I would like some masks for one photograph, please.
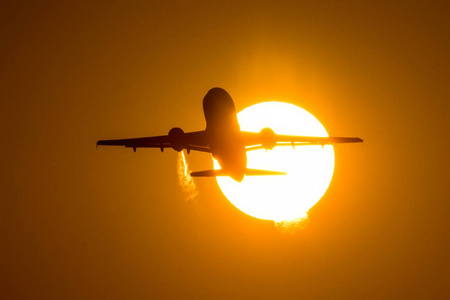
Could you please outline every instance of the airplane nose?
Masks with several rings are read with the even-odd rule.
[[[229,94],[223,89],[219,87],[213,87],[215,88],[211,88],[207,93],[205,97],[212,97],[229,96]]]

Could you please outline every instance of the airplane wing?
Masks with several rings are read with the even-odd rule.
[[[242,132],[242,139],[247,151],[263,149],[272,149],[276,146],[293,146],[332,145],[342,143],[356,143],[363,142],[362,139],[355,137],[323,137],[305,136],[283,135],[276,134],[269,128],[264,128],[260,133],[252,132]]]
[[[178,151],[185,149],[189,151],[192,150],[211,153],[211,150],[207,143],[204,131],[185,133],[181,131],[176,134],[172,134],[160,136],[125,139],[105,140],[99,140],[96,145],[115,146],[124,146],[128,148],[133,148],[134,152],[138,148],[160,148],[161,152],[166,148],[173,148]]]

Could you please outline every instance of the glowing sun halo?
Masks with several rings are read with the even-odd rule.
[[[217,177],[217,181],[222,191],[230,202],[242,211],[254,217],[262,219],[273,220],[277,222],[294,220],[305,217],[308,210],[317,203],[327,190],[332,178],[334,167],[334,153],[333,146],[327,145],[323,148],[319,146],[296,146],[295,150],[290,146],[276,147],[272,150],[257,150],[247,152],[248,162],[248,168],[280,171],[284,171],[288,175],[270,176],[246,176],[240,184],[228,177]],[[270,127],[278,134],[327,137],[328,135],[324,127],[313,115],[298,106],[281,102],[264,102],[249,107],[238,113],[238,120],[242,131],[258,132],[265,127]],[[216,160],[213,161],[215,169],[220,168]]]

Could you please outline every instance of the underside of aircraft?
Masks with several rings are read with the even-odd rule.
[[[358,137],[320,137],[285,135],[276,134],[270,127],[263,128],[259,133],[253,132],[241,131],[238,121],[234,103],[231,97],[223,88],[212,88],[205,96],[203,102],[203,108],[206,121],[206,129],[202,131],[190,132],[185,133],[181,128],[176,127],[171,129],[167,135],[126,139],[108,140],[99,140],[96,145],[123,146],[135,150],[139,148],[159,148],[162,152],[166,148],[171,148],[178,152],[183,150],[190,151],[210,152],[219,163],[222,169],[191,172],[192,177],[205,177],[228,176],[239,182],[243,180],[244,176],[275,175],[286,175],[282,172],[264,170],[248,169],[246,152],[261,149],[271,150],[275,147],[282,146],[294,146],[331,145],[341,143],[353,143],[364,142]]]

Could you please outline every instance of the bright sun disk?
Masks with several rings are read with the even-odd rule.
[[[240,184],[228,177],[217,177],[217,181],[222,191],[230,202],[242,211],[256,218],[278,221],[291,221],[301,218],[305,218],[309,209],[317,203],[327,190],[332,178],[334,167],[334,153],[333,146],[327,145],[322,148],[322,146],[295,146],[295,150],[290,146],[276,147],[272,150],[257,150],[247,152],[248,168],[281,171],[286,172],[288,175],[268,176],[246,176]],[[295,105],[281,102],[264,102],[249,107],[238,113],[238,120],[242,131],[258,132],[265,127],[270,127],[278,134],[327,137],[328,134],[322,124],[311,114],[305,110]],[[220,168],[218,162],[214,160],[215,170]]]

